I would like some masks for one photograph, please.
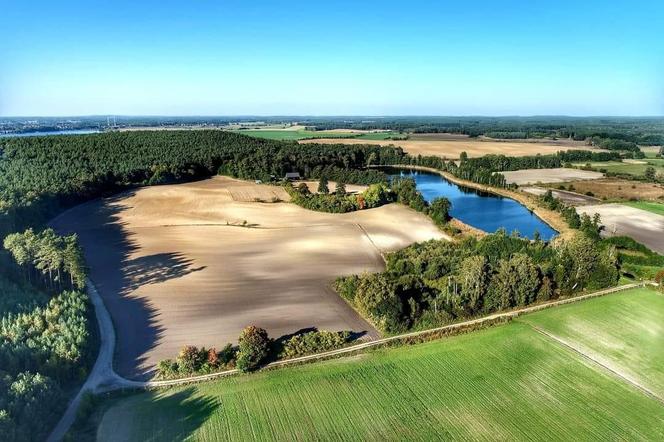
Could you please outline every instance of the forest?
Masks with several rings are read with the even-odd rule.
[[[287,172],[296,171],[306,177],[315,177],[325,172],[332,178],[342,177],[347,182],[365,184],[382,180],[382,175],[377,171],[351,172],[363,168],[368,164],[391,164],[399,161],[404,155],[400,148],[381,148],[377,146],[310,145],[258,139],[223,131],[146,131],[142,132],[117,132],[89,135],[0,139],[0,234],[21,230],[36,225],[40,225],[65,208],[96,197],[112,194],[126,187],[187,181],[210,176],[218,173],[246,179],[259,179],[266,181],[281,179]]]
[[[584,234],[577,235],[574,239],[552,245],[539,240],[533,242],[501,231],[479,239],[472,237],[456,242],[435,240],[410,246],[387,256],[387,269],[381,273],[357,275],[339,278],[335,284],[337,292],[382,331],[391,334],[443,325],[456,321],[571,295],[582,290],[600,289],[617,283],[619,275],[619,262],[616,247],[596,240]]]

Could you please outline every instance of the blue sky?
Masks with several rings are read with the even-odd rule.
[[[88,114],[175,115],[535,115],[664,115],[664,1],[538,1],[344,1],[326,2],[304,1],[37,1],[3,0],[0,6],[0,115],[84,115]]]

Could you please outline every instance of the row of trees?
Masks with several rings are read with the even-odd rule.
[[[51,228],[35,233],[31,228],[21,233],[13,233],[6,236],[4,240],[4,247],[12,256],[17,264],[23,268],[26,279],[30,282],[40,281],[45,288],[62,290],[65,286],[71,289],[81,289],[85,286],[86,269],[83,254],[76,235],[63,236],[57,235]]]
[[[393,117],[374,120],[322,117],[309,119],[301,123],[314,126],[318,129],[348,128],[353,129],[384,129],[417,133],[453,133],[464,134],[474,137],[482,135],[494,138],[506,139],[525,138],[568,138],[581,141],[590,140],[594,137],[602,139],[622,140],[643,145],[664,145],[664,119],[656,117],[648,118],[544,117]]]
[[[571,228],[580,230],[590,237],[596,240],[600,240],[601,224],[600,214],[596,214],[592,217],[585,213],[580,216],[574,207],[565,203],[558,198],[554,197],[551,190],[547,190],[547,192],[539,198],[540,205],[548,209],[559,212],[567,223]]]
[[[247,326],[240,334],[237,347],[228,343],[220,352],[213,348],[198,347],[189,345],[182,348],[175,360],[166,359],[159,363],[157,369],[159,378],[167,379],[209,373],[236,368],[243,372],[253,371],[270,360],[289,358],[331,350],[342,347],[352,340],[352,334],[348,331],[333,332],[316,330],[294,335],[282,340],[275,341],[269,338],[267,331],[259,327],[253,326]]]
[[[7,440],[43,440],[68,401],[63,391],[71,388],[71,384],[83,380],[94,357],[93,333],[89,329],[91,310],[87,295],[82,290],[85,280],[85,270],[82,253],[75,235],[62,237],[50,229],[37,233],[30,229],[24,232],[11,234],[5,238],[4,245],[14,262],[10,264],[7,256],[2,255],[4,263],[0,277],[0,435]]]
[[[238,346],[236,347],[229,343],[219,352],[214,348],[207,349],[189,345],[183,347],[175,360],[163,360],[157,365],[158,377],[163,378],[181,377],[196,374],[203,374],[237,367],[240,371],[245,372],[253,371],[261,365],[269,355],[272,341],[264,329],[252,325],[244,328],[238,339]]]
[[[503,231],[479,239],[469,238],[459,243],[432,241],[414,245],[388,256],[387,270],[381,273],[350,276],[338,279],[335,286],[338,292],[378,327],[389,333],[397,333],[413,328],[426,328],[444,324],[457,319],[470,317],[544,301],[585,289],[597,289],[616,284],[618,277],[618,257],[615,247],[594,240],[583,234],[554,246],[540,241],[533,242],[514,236],[509,236]]]
[[[451,207],[449,200],[443,197],[437,198],[429,204],[417,189],[415,181],[410,178],[395,178],[390,181],[389,186],[385,184],[371,184],[363,193],[353,194],[347,194],[344,182],[337,182],[335,191],[330,194],[327,177],[323,176],[319,182],[317,193],[312,193],[305,183],[300,183],[296,188],[290,183],[286,183],[286,189],[290,195],[292,202],[308,209],[324,212],[341,213],[373,208],[389,203],[398,202],[430,216],[436,224],[441,226],[449,220],[449,211]]]

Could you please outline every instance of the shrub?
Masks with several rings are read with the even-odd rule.
[[[289,358],[331,350],[342,347],[349,342],[351,335],[349,331],[332,332],[328,331],[314,331],[294,336],[285,342],[282,352],[282,357]]]
[[[267,356],[270,342],[267,331],[261,328],[254,326],[247,326],[242,332],[239,338],[239,351],[237,357],[237,368],[244,373],[256,369]]]
[[[199,370],[206,359],[207,355],[207,352],[204,348],[200,350],[194,346],[184,346],[178,355],[177,360],[178,372],[182,374],[191,374]]]

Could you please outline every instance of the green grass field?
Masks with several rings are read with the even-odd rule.
[[[612,295],[595,299],[591,302],[583,302],[546,310],[522,317],[521,321],[537,326],[576,345],[586,353],[636,380],[664,397],[664,320],[664,295],[653,290],[644,288],[631,290],[629,294]]]
[[[664,203],[651,202],[647,201],[631,201],[623,203],[629,206],[644,210],[660,215],[664,215]]]
[[[323,131],[291,130],[282,130],[276,129],[274,130],[239,130],[235,132],[254,137],[278,140],[289,140],[289,141],[314,138],[337,138],[344,139],[351,138],[373,140],[386,140],[392,137],[404,136],[394,132],[384,132],[366,133],[360,134]]]
[[[599,366],[532,328],[534,324],[572,340],[613,362],[617,368],[636,373],[654,389],[661,391],[664,378],[664,354],[661,318],[664,313],[664,296],[644,288],[540,312],[499,327],[414,346],[379,350],[359,356],[231,378],[210,383],[162,391],[141,393],[115,400],[103,416],[97,434],[99,440],[318,440],[429,440],[434,439],[519,440],[655,440],[664,438],[664,405]]]
[[[658,158],[647,158],[639,161],[647,162],[647,164],[634,164],[617,161],[597,162],[590,163],[593,168],[600,169],[606,169],[607,172],[620,173],[638,176],[643,175],[647,167],[654,167],[657,173],[664,173],[664,159]],[[575,163],[575,167],[581,167],[587,163]]]

